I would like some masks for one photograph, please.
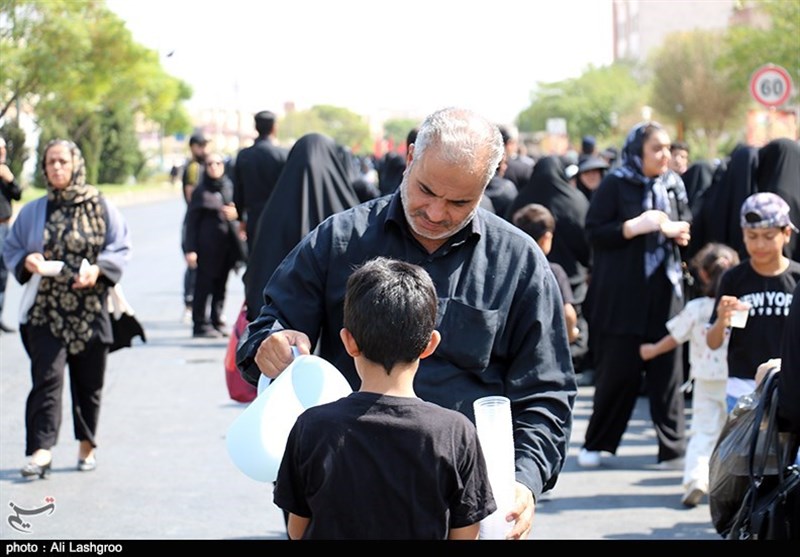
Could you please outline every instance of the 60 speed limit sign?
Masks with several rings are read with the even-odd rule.
[[[790,75],[783,67],[770,64],[761,67],[753,73],[750,83],[750,87],[751,93],[755,100],[764,105],[770,107],[778,106],[786,102],[791,94],[792,86],[792,81]]]

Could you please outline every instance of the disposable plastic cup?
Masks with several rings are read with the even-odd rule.
[[[750,309],[748,306],[747,308],[733,311],[731,315],[731,327],[738,328],[745,328],[748,318]]]
[[[502,396],[488,396],[476,400],[473,404],[477,432],[486,463],[490,482],[497,507],[496,511],[480,522],[480,539],[505,539],[508,532],[512,527],[511,523],[506,522],[505,517],[512,507],[514,502],[515,480],[514,448],[512,418],[510,400]]]

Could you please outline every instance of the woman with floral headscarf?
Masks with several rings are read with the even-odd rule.
[[[644,363],[639,354],[638,344],[657,341],[667,333],[665,323],[683,307],[684,299],[680,249],[688,244],[691,215],[683,183],[678,175],[669,169],[670,140],[666,131],[654,121],[636,125],[627,136],[622,155],[622,165],[606,175],[593,196],[586,217],[586,231],[593,250],[592,274],[585,307],[594,339],[596,370],[593,410],[579,457],[580,466],[599,466],[602,451],[615,454],[641,389],[643,369],[645,373],[652,418],[658,441],[658,462],[667,467],[683,468],[680,461],[685,451],[684,399],[680,387],[683,377],[681,355],[674,350]]]
[[[56,444],[62,417],[61,404],[65,370],[69,367],[74,433],[79,443],[77,470],[90,471],[95,469],[96,433],[107,357],[113,338],[107,300],[109,289],[119,280],[130,255],[131,245],[127,226],[120,213],[92,186],[85,184],[85,166],[81,152],[73,142],[57,138],[46,145],[43,152],[42,165],[47,187],[46,195],[25,205],[14,222],[3,251],[4,260],[19,282],[26,285],[35,295],[23,297],[20,331],[23,343],[31,360],[32,388],[26,402],[26,456],[31,458],[21,471],[22,476],[44,478],[50,470],[52,459],[51,449]]]

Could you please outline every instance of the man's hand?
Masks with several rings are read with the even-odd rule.
[[[514,527],[508,534],[507,539],[520,540],[527,539],[531,530],[535,509],[535,504],[532,492],[523,484],[516,482],[515,487],[515,499],[514,508],[506,516],[506,522],[514,521]]]
[[[292,346],[296,347],[302,356],[310,353],[311,344],[308,337],[303,332],[288,329],[274,332],[261,342],[255,356],[255,362],[262,373],[272,380],[291,364],[294,357],[292,353]]]

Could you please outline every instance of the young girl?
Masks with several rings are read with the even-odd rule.
[[[716,293],[721,277],[725,271],[739,263],[738,253],[729,246],[718,243],[708,243],[700,250],[690,262],[701,283],[702,296],[689,301],[681,312],[665,323],[669,333],[656,343],[647,343],[640,345],[640,355],[645,362],[672,350],[680,344],[689,341],[690,378],[694,382],[692,418],[690,428],[690,437],[685,458],[683,482],[684,494],[681,502],[688,507],[695,507],[708,491],[709,475],[709,458],[727,417],[726,397],[727,371],[727,338],[718,349],[710,349],[706,342],[707,325],[713,312]]]

